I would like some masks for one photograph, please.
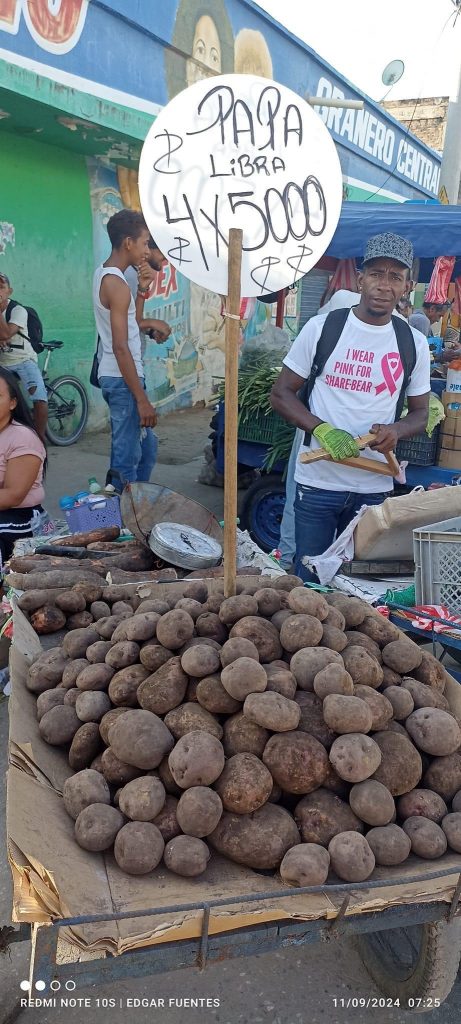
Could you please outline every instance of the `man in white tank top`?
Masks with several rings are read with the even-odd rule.
[[[103,396],[109,407],[111,426],[111,470],[115,471],[112,481],[117,490],[121,490],[126,482],[148,481],[156,461],[157,439],[152,430],[157,420],[156,410],[146,395],[141,349],[141,341],[138,321],[142,316],[145,295],[139,293],[134,300],[124,274],[128,267],[136,267],[149,256],[149,231],[141,213],[122,209],[109,219],[107,229],[113,250],[105,263],[96,269],[93,282],[93,299],[95,320],[100,340],[98,348],[98,377]]]

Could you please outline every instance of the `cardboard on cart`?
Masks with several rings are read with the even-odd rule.
[[[329,893],[327,884],[320,893],[300,895],[297,890],[285,885],[277,875],[269,876],[233,863],[213,853],[205,874],[197,879],[179,878],[160,865],[149,877],[130,877],[120,870],[111,854],[90,854],[75,844],[73,822],[65,811],[61,794],[64,780],[70,774],[65,751],[45,745],[39,734],[35,711],[35,697],[24,688],[28,666],[40,651],[39,639],[17,607],[14,612],[15,639],[11,663],[12,695],[10,710],[10,765],[8,773],[7,828],[9,860],[13,877],[13,921],[46,924],[55,919],[97,914],[118,914],[154,909],[162,911],[159,915],[63,927],[61,936],[75,963],[80,957],[116,955],[138,948],[201,936],[204,904],[208,900],[235,899],[229,906],[210,908],[209,934],[213,934],[288,919],[300,920],[335,919],[345,893]],[[352,897],[346,915],[381,911],[392,906],[438,900],[451,903],[461,869],[461,856],[451,853],[433,863],[411,858],[399,868],[379,868],[373,878],[386,880],[381,888],[350,889]],[[461,687],[449,678],[446,694],[454,711],[461,717]],[[449,872],[444,878],[423,878],[444,870]],[[156,585],[156,593],[161,596],[168,584]],[[186,904],[185,910],[167,909]],[[270,894],[287,889],[280,897]],[[212,581],[212,589],[222,582]]]
[[[354,557],[359,560],[386,559],[400,558],[413,561],[413,528],[450,518],[460,513],[461,496],[459,488],[454,485],[432,491],[413,492],[409,494],[385,499],[382,505],[370,507],[359,522],[354,533]],[[461,458],[457,464],[461,470]]]
[[[453,449],[447,448],[441,448],[439,456],[438,464],[440,468],[451,469],[461,471],[461,447]]]

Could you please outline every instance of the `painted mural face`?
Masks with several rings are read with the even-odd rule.
[[[218,74],[221,70],[221,46],[216,26],[211,16],[203,15],[196,24],[192,48],[192,56]],[[192,61],[188,61],[186,72],[187,82],[189,86],[200,80],[209,77],[206,72]]]
[[[249,29],[242,29],[235,38],[235,73],[251,74],[270,79],[273,78],[272,60],[268,46],[261,32]]]

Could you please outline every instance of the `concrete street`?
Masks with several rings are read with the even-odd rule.
[[[71,995],[91,998],[92,1008],[21,1009],[19,982],[28,976],[29,942],[13,944],[8,952],[0,955],[0,1024],[17,1020],[22,1024],[82,1024],[86,1020],[104,1024],[122,1024],[129,1013],[138,1024],[160,1021],[164,1024],[188,1024],[207,1020],[215,1024],[351,1024],[406,1024],[411,1015],[396,1008],[360,1009],[341,1007],[341,1001],[356,997],[367,999],[379,995],[363,967],[352,940],[338,940],[326,945],[294,948],[284,952],[213,965],[200,975],[194,970],[173,972],[163,976],[117,982],[100,988],[78,989]],[[197,483],[210,416],[209,411],[201,409],[174,414],[161,420],[158,429],[160,444],[155,479],[185,493],[206,505],[221,517],[223,491]],[[83,488],[92,474],[103,484],[108,463],[109,434],[87,435],[71,449],[50,448],[46,503],[51,514],[58,515],[58,496]],[[0,927],[9,922],[11,907],[11,881],[5,855],[5,778],[7,759],[7,699],[0,697],[0,758],[2,783],[0,788]],[[425,1015],[428,1024],[457,1024],[461,1017],[461,985],[459,981],[444,1006]],[[195,1009],[180,1005],[180,999],[200,997],[219,1000],[219,1007]],[[130,998],[164,1001],[164,1007],[127,1009],[124,1004]],[[169,1006],[169,999],[177,1000],[179,1005]]]

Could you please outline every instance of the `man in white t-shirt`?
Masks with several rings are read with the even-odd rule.
[[[377,437],[363,455],[385,463],[385,453],[395,449],[399,439],[422,433],[427,423],[430,387],[430,357],[426,339],[419,331],[408,327],[414,356],[412,372],[406,387],[408,416],[396,422],[396,412],[404,378],[404,368],[392,319],[396,304],[407,290],[413,259],[412,243],[397,235],[386,233],[371,238],[367,244],[362,271],[359,275],[360,303],[350,310],[336,345],[315,381],[307,407],[297,395],[310,375],[319,340],[328,314],[323,313],[311,319],[301,331],[284,360],[284,365],[272,392],[272,407],[287,420],[310,435],[309,443],[301,445],[301,452],[323,447],[333,460],[304,464],[298,461],[296,469],[295,529],[296,543],[295,573],[306,580],[316,579],[301,560],[323,553],[345,528],[363,504],[380,504],[393,490],[392,478],[339,464],[342,459],[359,455],[355,438],[372,430]]]
[[[13,292],[9,278],[0,272],[0,364],[18,376],[24,388],[30,396],[33,406],[33,414],[35,429],[44,443],[48,416],[48,398],[46,389],[38,363],[36,354],[30,342],[28,332],[28,313],[25,307],[10,300]]]

